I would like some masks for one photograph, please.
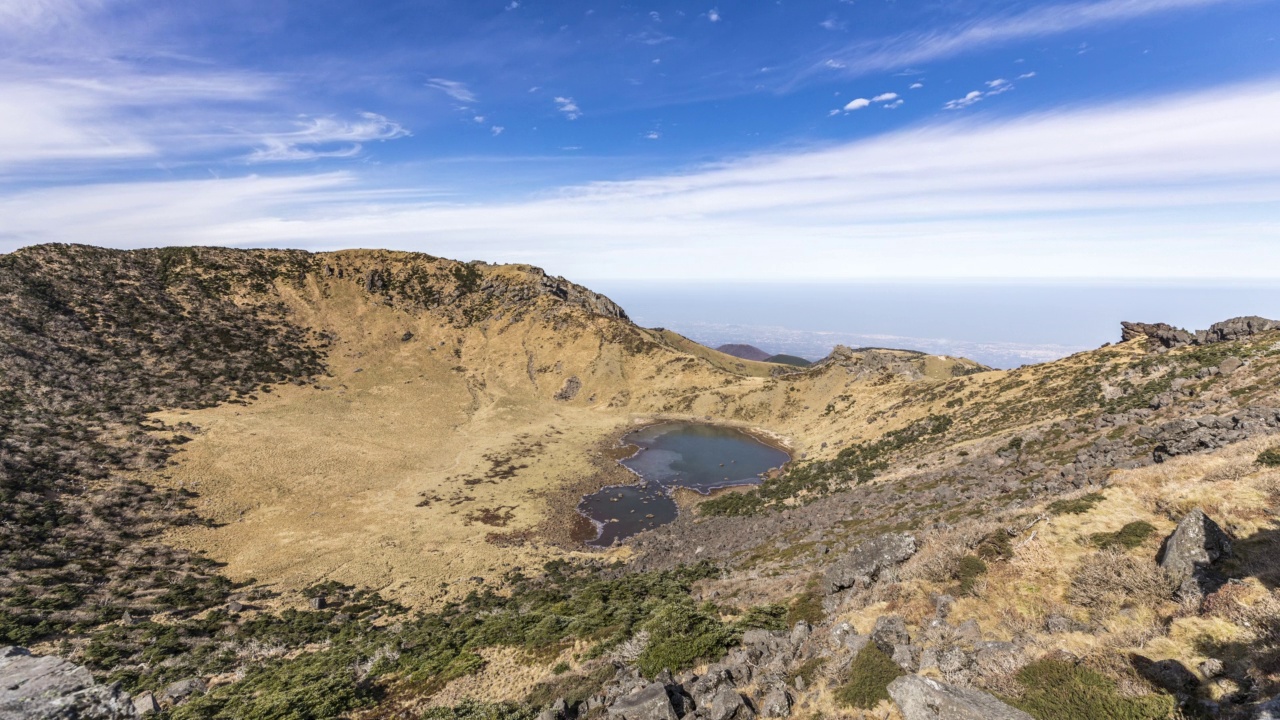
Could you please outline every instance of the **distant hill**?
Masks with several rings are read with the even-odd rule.
[[[812,365],[812,362],[800,357],[786,354],[780,354],[767,357],[764,361],[772,363],[790,365],[798,367],[806,367]]]
[[[720,352],[743,359],[757,361],[766,361],[771,357],[770,354],[760,349],[748,344],[726,344],[715,348]]]

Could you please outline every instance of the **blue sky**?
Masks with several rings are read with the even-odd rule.
[[[131,247],[167,244],[404,248],[464,259],[530,262],[571,277],[833,280],[864,278],[1275,278],[1280,271],[1280,5],[1276,0],[1085,0],[1077,2],[830,0],[807,2],[604,3],[509,0],[490,2],[372,2],[272,0],[172,3],[125,0],[0,0],[0,251],[47,240]]]

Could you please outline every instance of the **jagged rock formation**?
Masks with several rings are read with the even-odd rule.
[[[1228,534],[1201,509],[1197,508],[1180,521],[1176,529],[1166,540],[1161,551],[1160,564],[1172,577],[1179,586],[1179,595],[1184,598],[1198,600],[1221,585],[1221,580],[1214,576],[1212,568],[1215,563],[1231,556],[1232,543]]]
[[[908,534],[886,534],[866,541],[838,561],[829,568],[826,575],[828,591],[832,593],[859,585],[868,586],[877,578],[880,573],[906,561],[916,552],[916,539]]]
[[[22,647],[0,647],[0,720],[126,720],[137,717],[130,697],[116,686],[98,685],[88,669],[54,657],[35,657]]]
[[[1141,337],[1145,337],[1168,349],[1192,345],[1206,345],[1240,340],[1280,328],[1279,322],[1256,316],[1234,318],[1211,325],[1208,330],[1198,330],[1193,333],[1162,323],[1144,323],[1122,322],[1121,340],[1125,342]]]

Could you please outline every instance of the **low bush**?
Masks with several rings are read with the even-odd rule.
[[[677,672],[693,666],[699,660],[718,660],[733,641],[735,633],[717,618],[689,601],[662,606],[646,624],[645,629],[650,633],[651,641],[637,659],[637,666],[646,677],[653,677],[664,669]]]
[[[1050,657],[1027,665],[1017,673],[1016,680],[1024,689],[1021,697],[1010,702],[1040,720],[1161,720],[1174,717],[1175,703],[1172,697],[1165,695],[1153,695],[1142,697],[1132,697],[1121,694],[1115,681],[1098,672],[1066,659]]]
[[[1265,450],[1258,455],[1256,459],[1257,463],[1266,467],[1275,467],[1280,466],[1280,446],[1275,446]]]
[[[1090,511],[1105,498],[1104,494],[1093,492],[1077,498],[1060,500],[1051,503],[1048,507],[1048,511],[1053,515],[1076,514],[1084,514]]]
[[[864,709],[872,709],[881,701],[890,699],[887,688],[892,681],[904,674],[903,670],[890,658],[872,643],[868,643],[853,660],[846,674],[844,682],[835,692],[836,701],[845,706]]]
[[[1108,533],[1095,533],[1090,536],[1090,542],[1097,547],[1105,549],[1120,547],[1131,549],[1138,547],[1156,532],[1156,527],[1144,521],[1136,521],[1127,524],[1117,531]]]
[[[459,704],[451,707],[439,707],[429,709],[421,716],[422,720],[532,720],[537,717],[538,709],[534,707],[523,706],[512,703],[485,703],[472,700],[465,700]]]
[[[798,622],[803,620],[813,625],[820,623],[826,618],[826,613],[823,607],[823,602],[825,595],[822,588],[820,576],[815,576],[807,583],[803,592],[794,598],[788,608],[786,619],[787,626],[793,626]]]
[[[954,578],[959,581],[959,594],[964,595],[973,594],[978,578],[988,571],[988,566],[982,559],[972,554],[961,557]]]

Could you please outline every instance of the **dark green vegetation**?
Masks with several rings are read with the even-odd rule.
[[[788,500],[799,498],[803,502],[809,502],[858,484],[866,483],[887,466],[892,457],[910,447],[924,441],[938,441],[953,423],[949,416],[931,415],[903,428],[889,432],[875,441],[856,444],[843,449],[832,460],[815,460],[791,465],[781,476],[764,480],[758,488],[744,493],[726,494],[702,503],[698,511],[704,515],[739,516],[752,515],[785,506]]]
[[[1119,531],[1108,533],[1096,533],[1089,538],[1096,547],[1103,548],[1122,547],[1128,549],[1132,549],[1141,545],[1156,532],[1156,528],[1146,521],[1137,521],[1126,524]]]
[[[157,490],[119,476],[127,471],[162,467],[192,429],[148,424],[146,414],[162,407],[202,407],[269,391],[272,383],[305,381],[324,370],[320,339],[289,323],[286,309],[270,295],[231,298],[230,286],[257,287],[277,278],[295,280],[309,262],[305,253],[238,253],[234,251],[156,250],[125,253],[81,247],[45,246],[0,256],[0,563],[6,582],[0,583],[0,643],[24,644],[65,631],[78,632],[120,617],[127,609],[135,614],[206,607],[223,599],[229,587],[207,561],[153,542],[163,528],[197,521],[185,508],[185,494]]]
[[[1176,702],[1168,695],[1151,695],[1143,697],[1133,697],[1121,694],[1115,681],[1096,671],[1066,659],[1049,657],[1028,665],[1018,672],[1016,678],[1024,690],[1020,698],[1012,699],[1011,703],[1041,720],[1160,720],[1173,717]]]
[[[1267,467],[1275,467],[1280,466],[1280,446],[1268,448],[1259,454],[1256,460],[1257,463]]]
[[[766,358],[765,362],[788,365],[798,367],[807,367],[813,364],[812,362],[800,357],[786,354],[778,354]]]
[[[637,663],[649,677],[664,669],[681,670],[701,660],[719,658],[749,627],[781,628],[785,606],[748,609],[735,624],[722,622],[713,606],[696,606],[689,596],[691,583],[719,573],[708,565],[642,574],[621,574],[619,569],[554,562],[536,579],[513,573],[505,578],[511,596],[480,590],[436,613],[413,614],[375,594],[332,585],[308,589],[304,595],[325,595],[331,603],[327,609],[256,615],[250,619],[218,611],[172,624],[109,625],[92,634],[85,658],[90,667],[131,691],[158,690],[177,679],[228,672],[244,665],[246,657],[265,652],[240,682],[221,686],[179,707],[175,718],[322,718],[369,705],[400,687],[425,697],[452,680],[483,668],[478,649],[501,646],[520,648],[534,658],[556,655],[565,643],[583,639],[593,645],[586,659],[599,656],[644,630],[652,638]],[[564,672],[533,694],[586,698],[614,673],[610,666],[605,673],[580,675]],[[292,650],[324,647],[286,660]]]
[[[875,707],[881,700],[889,700],[888,685],[904,674],[903,670],[873,643],[868,643],[854,658],[847,671],[844,681],[835,691],[835,698],[840,704],[856,708],[869,709]]]
[[[1102,494],[1094,492],[1072,499],[1066,499],[1053,502],[1048,507],[1049,512],[1054,515],[1078,515],[1088,513],[1106,497]]]
[[[988,571],[988,565],[980,558],[973,555],[965,555],[960,560],[954,578],[959,581],[959,594],[964,595],[969,595],[973,593],[978,579]]]

